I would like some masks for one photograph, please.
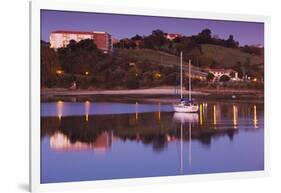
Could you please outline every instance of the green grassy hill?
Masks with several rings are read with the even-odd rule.
[[[150,49],[117,49],[117,53],[118,57],[128,57],[132,59],[132,60],[141,61],[146,60],[153,64],[166,65],[179,65],[179,57],[171,54],[165,53],[167,52],[158,51]]]
[[[249,54],[241,51],[242,50],[229,48],[215,45],[203,44],[201,46],[201,53],[199,57],[208,58],[215,61],[226,68],[229,68],[233,66],[238,62],[242,64],[246,63],[248,59],[249,64],[263,64],[263,57]],[[166,66],[179,65],[179,57],[165,52],[155,50],[147,49],[118,49],[117,52],[118,56],[122,57],[123,56],[129,57],[137,61],[146,60],[153,64],[166,65]],[[189,52],[191,53],[186,53],[192,55],[193,50]]]
[[[232,66],[239,62],[242,64],[244,64],[248,60],[250,64],[261,64],[263,63],[263,59],[261,56],[257,56],[246,53],[241,51],[237,49],[228,48],[220,46],[215,45],[203,44],[201,47],[202,56],[213,59],[220,64],[227,68]]]
[[[160,65],[168,67],[179,66],[180,64],[180,60],[179,56],[174,55],[161,51],[154,50],[150,49],[117,49],[117,56],[120,57],[129,57],[131,60],[136,61],[147,61],[151,64],[158,65]],[[192,73],[198,75],[204,76],[207,74],[201,71],[204,69],[192,65]],[[188,64],[187,62],[183,62],[184,69],[188,71]]]

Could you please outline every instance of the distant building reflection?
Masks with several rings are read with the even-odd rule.
[[[111,147],[112,141],[112,135],[107,132],[104,132],[99,135],[93,142],[83,142],[79,141],[71,142],[69,138],[67,136],[60,132],[56,132],[54,135],[50,136],[50,148],[59,151],[68,151],[83,150],[92,149],[96,151],[103,152],[104,152]]]

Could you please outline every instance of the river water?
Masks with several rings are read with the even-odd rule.
[[[182,114],[173,112],[171,104],[132,102],[68,102],[59,101],[55,102],[41,102],[41,183],[71,182],[76,181],[96,180],[143,177],[165,176],[199,174],[264,170],[264,112],[263,103],[225,102],[204,101],[200,103],[200,112],[193,114]]]

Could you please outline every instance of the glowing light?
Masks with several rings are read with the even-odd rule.
[[[200,106],[200,124],[201,126],[203,122],[202,118],[203,120],[203,114],[202,116],[203,112],[203,108],[201,103]]]
[[[59,75],[63,74],[63,71],[62,70],[58,70],[57,69],[56,74]]]
[[[234,104],[233,106],[233,122],[234,128],[237,128],[237,108]]]
[[[155,73],[155,78],[161,78],[162,74],[161,76],[161,73]]]
[[[87,71],[86,70],[85,75],[88,75],[90,73]]]
[[[254,78],[253,81],[256,82],[257,80],[257,78]]]
[[[216,105],[213,106],[214,115],[213,120],[214,118],[214,125],[216,125]]]
[[[254,124],[254,128],[258,128],[257,123],[258,123],[256,111],[256,105],[254,105],[254,121],[253,119]]]

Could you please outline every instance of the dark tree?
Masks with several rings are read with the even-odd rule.
[[[59,60],[61,65],[63,68],[67,73],[76,74],[83,74],[87,71],[88,72],[93,72],[97,64],[104,55],[101,50],[99,50],[93,40],[87,39],[85,40],[81,40],[80,42],[76,43],[74,40],[70,42],[66,48],[62,48],[58,49]]]
[[[130,39],[135,41],[138,40],[142,40],[143,39],[142,36],[141,36],[137,34]]]
[[[205,29],[203,30],[195,37],[194,37],[197,43],[204,44],[212,44],[213,42],[211,35],[211,30],[209,29]]]
[[[212,81],[214,78],[215,77],[213,73],[208,73],[206,78],[208,82],[209,81]]]
[[[41,46],[41,85],[44,86],[50,87],[54,85],[55,84],[56,76],[56,71],[61,69],[60,68],[60,67],[57,53],[54,50],[54,49],[49,48],[49,45],[44,43],[42,43]]]
[[[227,39],[225,43],[226,43],[226,47],[233,48],[237,48],[239,45],[239,43],[235,41],[233,35],[230,35],[228,39]]]
[[[166,38],[164,32],[158,29],[153,31],[152,30],[152,34],[146,37],[145,36],[143,40],[144,42],[144,47],[146,48],[155,49],[159,49],[163,46],[169,42]]]
[[[226,82],[230,80],[230,77],[226,75],[222,75],[219,80],[219,81],[224,82]]]

